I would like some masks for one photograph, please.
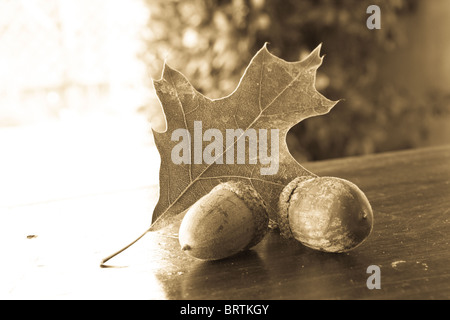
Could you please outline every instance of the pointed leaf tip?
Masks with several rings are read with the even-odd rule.
[[[161,75],[161,79],[166,79],[168,74],[169,74],[169,72],[173,71],[173,70],[167,62],[168,61],[164,61],[164,63]]]

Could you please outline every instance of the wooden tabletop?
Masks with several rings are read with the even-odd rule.
[[[450,147],[437,148],[400,152],[306,164],[307,168],[320,175],[335,176],[353,181],[364,191],[371,202],[374,212],[374,230],[370,237],[359,247],[349,253],[339,254],[322,253],[307,248],[295,242],[286,242],[274,231],[252,250],[230,259],[216,262],[203,262],[190,259],[178,250],[179,246],[176,239],[147,238],[141,245],[148,250],[152,244],[156,252],[148,253],[148,263],[153,262],[155,275],[167,299],[446,299],[450,298],[450,253],[449,249],[450,231]],[[374,272],[368,266],[378,266],[380,271],[380,289],[368,289],[367,280]]]
[[[175,228],[162,234],[149,232],[137,243],[108,262],[109,268],[100,268],[100,261],[135,238],[149,226],[153,207],[157,200],[157,184],[151,184],[69,197],[29,205],[13,204],[2,207],[0,232],[2,245],[0,287],[1,299],[161,299],[165,300],[240,299],[450,299],[450,293],[450,146],[437,147],[302,164],[317,175],[340,177],[354,182],[364,191],[371,203],[374,213],[374,229],[369,238],[353,251],[341,254],[323,253],[306,248],[298,243],[282,239],[276,231],[272,231],[253,249],[228,259],[212,262],[206,262],[190,258],[180,250]],[[369,289],[366,282],[372,274],[368,269],[371,265],[378,267],[380,288]]]

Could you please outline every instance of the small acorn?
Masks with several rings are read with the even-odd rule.
[[[179,231],[179,242],[183,251],[193,257],[204,260],[216,260],[225,258],[251,248],[262,240],[268,229],[269,218],[265,203],[253,187],[241,181],[230,181],[219,184],[206,195],[201,198],[189,208],[181,223]]]
[[[371,206],[366,196],[356,185],[349,181],[334,177],[298,177],[285,186],[280,196],[278,207],[278,224],[282,235],[287,238],[294,238],[306,246],[320,251],[337,253],[350,251],[362,243],[371,233],[373,226],[373,214]]]

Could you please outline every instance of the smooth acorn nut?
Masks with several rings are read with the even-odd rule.
[[[189,255],[202,260],[216,260],[226,258],[253,247],[262,240],[268,229],[269,216],[264,202],[255,189],[248,184],[240,181],[229,181],[216,186],[206,195],[201,198],[189,208],[181,223],[179,231],[179,240],[182,250]]]
[[[285,187],[280,196],[278,211],[278,222],[281,234],[287,238],[294,238],[306,246],[320,251],[337,253],[350,251],[362,243],[371,233],[373,226],[373,214],[371,206],[366,196],[356,185],[349,181],[334,177],[298,177],[292,181]]]

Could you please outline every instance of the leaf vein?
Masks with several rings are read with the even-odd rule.
[[[260,73],[259,90],[259,94],[258,99],[259,109],[261,113],[262,111],[261,97],[262,95],[262,84],[264,71],[265,61],[265,51],[262,57],[261,69]]]

